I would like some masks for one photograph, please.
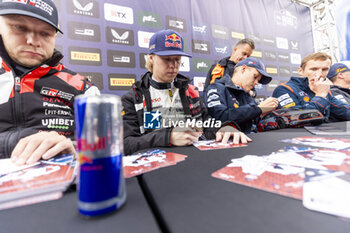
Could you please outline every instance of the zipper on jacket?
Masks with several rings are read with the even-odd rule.
[[[21,115],[21,98],[20,94],[21,86],[21,81],[20,77],[15,77],[15,90],[14,94],[15,102],[14,100],[15,108],[15,119],[16,127],[20,126],[22,124]]]

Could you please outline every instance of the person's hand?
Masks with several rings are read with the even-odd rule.
[[[63,136],[54,131],[49,132],[40,132],[23,138],[18,142],[11,155],[11,161],[18,165],[31,164],[36,162],[41,159],[48,159],[53,157],[59,154],[72,153],[75,155],[76,153],[73,143],[70,139]]]
[[[274,110],[278,107],[278,103],[279,103],[277,98],[272,97],[268,97],[268,98],[261,102],[258,106],[262,111],[263,114],[266,113],[270,112]]]
[[[227,143],[230,137],[232,136],[233,138],[233,142],[234,144],[245,143],[252,141],[252,139],[251,139],[242,132],[231,126],[223,126],[216,134],[216,141],[218,142]]]
[[[179,146],[183,146],[192,145],[193,143],[198,141],[198,139],[202,133],[202,131],[194,128],[184,128],[176,127],[174,128],[173,128],[170,134],[170,142],[172,145]]]
[[[330,87],[332,83],[330,80],[324,77],[320,76],[315,76],[309,79],[309,89],[315,93],[315,96],[319,96],[325,98],[328,94],[330,90]]]

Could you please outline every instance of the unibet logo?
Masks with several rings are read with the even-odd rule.
[[[68,119],[54,118],[52,119],[42,119],[42,125],[45,126],[50,129],[69,129],[69,126],[73,126],[74,124],[74,120]]]

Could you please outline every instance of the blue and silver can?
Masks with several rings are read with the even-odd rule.
[[[123,134],[121,101],[120,97],[112,95],[90,96],[76,96],[75,103],[75,123],[78,159],[79,159],[78,182],[78,208],[80,213],[85,216],[96,216],[116,210],[124,204],[126,197],[125,180],[123,174],[122,160],[123,152]]]

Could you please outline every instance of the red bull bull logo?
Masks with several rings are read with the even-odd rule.
[[[167,36],[166,34],[165,37],[165,47],[169,47],[178,48],[182,49],[182,42],[180,37],[174,33],[172,34]]]
[[[87,156],[82,153],[79,153],[78,156],[79,164],[85,164],[83,163],[93,164],[92,158]]]

